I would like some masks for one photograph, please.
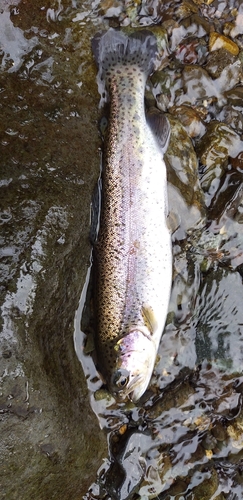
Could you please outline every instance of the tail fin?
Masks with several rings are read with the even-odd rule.
[[[116,64],[123,65],[132,64],[137,66],[145,73],[146,77],[155,70],[157,50],[157,42],[155,36],[149,31],[145,30],[141,30],[129,35],[117,30],[111,28],[106,32],[97,33],[92,41],[92,49],[99,69],[98,78],[99,90],[101,90],[101,82],[105,79],[107,71],[111,70]],[[102,91],[104,92],[104,83]]]
[[[155,36],[151,32],[144,30],[133,33],[129,36],[120,31],[111,28],[106,32],[97,33],[92,41],[92,48],[98,67],[102,67],[102,72],[104,73],[113,66],[117,64],[136,64],[145,72],[147,76],[155,69],[155,60],[157,49],[157,44]]]

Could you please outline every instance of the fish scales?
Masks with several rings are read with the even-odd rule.
[[[170,233],[167,226],[167,193],[166,170],[163,160],[163,150],[147,122],[144,107],[144,94],[147,75],[152,71],[156,52],[156,39],[148,32],[143,32],[138,38],[125,35],[110,29],[107,35],[99,35],[94,50],[100,69],[100,78],[104,78],[110,97],[110,113],[109,128],[102,179],[102,202],[98,242],[95,249],[97,268],[97,349],[100,360],[99,368],[112,391],[122,396],[137,400],[145,390],[150,380],[160,339],[165,323],[170,295],[172,262]],[[162,144],[165,149],[169,134],[168,123],[164,117],[162,131]]]

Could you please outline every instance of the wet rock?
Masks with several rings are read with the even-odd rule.
[[[198,162],[190,139],[184,127],[177,119],[170,115],[167,115],[171,125],[171,136],[169,146],[165,156],[165,160],[168,168],[169,193],[169,206],[175,214],[177,214],[181,223],[181,227],[185,230],[191,227],[199,221],[203,219],[204,207],[204,199],[200,187],[198,177]]]
[[[183,0],[175,11],[176,19],[181,20],[189,17],[192,13],[196,13],[198,12],[198,8],[197,7],[193,2],[194,1],[187,0]]]
[[[243,15],[241,11],[240,11],[235,14],[237,14],[236,17],[235,22],[231,30],[230,31],[230,35],[233,39],[234,38],[243,33]]]
[[[0,411],[1,415],[1,433],[3,437],[1,441],[1,498],[12,499],[23,496],[24,499],[65,498],[70,494],[74,499],[85,493],[93,479],[100,464],[106,446],[90,411],[86,383],[76,359],[72,338],[72,328],[62,321],[56,323],[57,331],[50,320],[44,315],[43,319],[38,311],[41,302],[36,301],[33,313],[36,319],[28,318],[29,325],[27,328],[23,313],[11,323],[15,326],[16,337],[4,341],[12,348],[12,357],[6,359],[2,358],[1,365],[4,375],[1,381]],[[50,344],[46,338],[46,346],[41,346],[42,338],[34,334],[45,325],[51,338]],[[63,327],[65,331],[65,342],[61,347],[59,333]],[[50,293],[49,302],[51,314],[55,311]],[[60,296],[55,292],[55,302],[60,305]],[[47,268],[54,278],[53,268]],[[47,354],[50,348],[53,355]],[[64,370],[65,378],[61,377]],[[41,294],[46,292],[39,290]]]
[[[223,29],[223,33],[226,37],[229,36],[231,31],[235,26],[234,22],[226,22],[225,24],[224,22]]]
[[[233,55],[237,56],[239,53],[239,49],[238,45],[227,37],[218,33],[214,32],[211,32],[209,36],[209,49],[211,52],[222,48],[229,52]]]
[[[228,125],[233,129],[239,133],[243,132],[243,119],[242,112],[236,109],[233,106],[229,105],[228,106],[224,106],[218,116],[220,120],[224,122]]]
[[[221,74],[224,68],[230,64],[233,64],[236,60],[236,56],[232,55],[232,53],[228,51],[224,48],[213,51],[209,54],[207,60],[207,64],[206,62],[205,68],[210,75],[214,78],[218,78]]]
[[[227,392],[220,397],[215,405],[215,411],[219,414],[224,416],[228,418],[231,418],[237,414],[239,410],[240,404],[240,395],[234,391],[231,387],[229,387]]]
[[[238,135],[228,126],[219,122],[211,122],[207,128],[207,132],[200,140],[196,148],[201,164],[204,166],[203,173],[201,177],[201,185],[204,191],[207,191],[209,195],[208,202],[209,203],[219,186],[219,180],[227,169],[229,156],[236,156],[242,149],[243,144]]]
[[[175,19],[169,19],[171,18],[164,20],[164,23],[163,21],[162,26],[166,31],[169,36],[171,36],[174,28],[178,28],[179,24],[178,23]]]
[[[99,174],[99,159],[97,154],[100,143],[96,124],[98,104],[94,69],[87,72],[87,82],[84,73],[77,72],[81,62],[92,67],[90,48],[90,30],[82,34],[84,56],[67,57],[61,41],[66,34],[62,24],[48,23],[47,16],[39,2],[25,12],[26,2],[19,4],[20,15],[12,16],[18,27],[9,21],[10,32],[6,33],[2,28],[2,12],[0,16],[0,36],[15,36],[10,55],[17,65],[9,74],[8,65],[2,68],[0,80],[4,95],[4,107],[1,102],[1,113],[4,125],[0,130],[1,141],[7,139],[1,159],[0,207],[2,232],[1,247],[0,303],[1,307],[0,373],[1,483],[1,499],[12,500],[17,498],[43,500],[52,499],[82,498],[93,480],[107,449],[106,440],[90,407],[87,384],[75,352],[73,339],[75,315],[90,259],[89,218],[91,194]],[[40,53],[26,41],[34,35],[30,29],[34,25],[46,30],[46,36],[39,36],[38,27],[35,33]],[[23,32],[22,22],[30,30],[27,34]],[[82,77],[82,92],[78,85]]]
[[[167,111],[171,101],[173,98],[173,94],[172,84],[170,76],[167,72],[163,71],[159,71],[154,73],[151,78],[151,81],[153,85],[153,89],[152,89],[154,97],[156,101],[158,109],[159,109],[163,112]]]
[[[235,449],[242,450],[243,444],[243,437],[242,433],[243,427],[242,419],[242,415],[240,414],[232,424],[227,427],[227,433],[230,438],[232,442],[232,445]]]
[[[179,497],[184,495],[182,494],[186,494],[187,487],[187,483],[181,479],[177,479],[173,485],[169,488],[169,494],[177,499],[177,494],[178,496]]]
[[[202,413],[190,422],[188,422],[188,427],[190,427],[190,429],[196,429],[202,432],[206,431],[210,431],[209,430],[211,427],[211,417],[207,415],[204,414],[203,409],[204,409],[202,404]],[[206,432],[206,436],[209,436],[209,441],[210,439],[210,433]],[[207,449],[208,448],[204,446],[204,438],[202,441],[202,445]],[[205,440],[206,441],[207,437]]]
[[[118,17],[121,13],[123,8],[120,2],[117,0],[115,2],[112,0],[102,0],[99,5],[100,10],[100,14],[104,15],[106,17]]]
[[[197,64],[201,61],[199,61],[200,57],[199,53],[200,51],[200,44],[198,40],[197,39],[192,42],[188,43],[184,43],[180,44],[175,54],[176,59],[185,64]]]
[[[226,428],[223,426],[221,422],[216,422],[212,429],[212,433],[214,437],[215,437],[217,441],[222,442],[226,440],[227,436]]]
[[[216,102],[217,101],[221,102],[223,95],[223,93],[232,88],[240,81],[241,75],[241,63],[238,59],[234,63],[230,64],[223,69],[220,75],[217,79],[213,80],[212,79],[204,68],[196,65],[192,66],[185,66],[182,75],[184,95],[179,97],[176,102],[176,104],[189,103],[195,104],[199,100],[207,102],[212,96]]]
[[[195,497],[195,500],[211,500],[217,489],[219,484],[218,475],[215,469],[210,469],[209,472],[205,471],[206,472],[202,471],[201,476],[201,480],[200,484],[199,484],[193,488],[192,489],[192,494],[194,499]]]
[[[181,44],[182,40],[186,39],[190,36],[194,36],[197,38],[195,39],[200,38],[204,36],[206,34],[204,29],[200,24],[199,26],[195,23],[191,24],[190,19],[185,19],[179,26],[174,28],[170,39],[170,45],[171,51],[175,51],[177,48],[179,44]]]
[[[184,105],[180,105],[182,106],[175,106],[170,108],[170,113],[176,116],[180,121],[187,131],[188,135],[193,138],[194,137],[196,137],[205,133],[205,127],[201,120],[200,116],[199,115],[196,110],[191,107]]]
[[[174,387],[170,387],[170,391],[165,391],[162,398],[157,401],[151,409],[149,409],[147,418],[150,420],[154,420],[162,416],[164,412],[168,411],[175,406],[176,408],[183,407],[188,399],[194,394],[194,389],[187,379],[184,383],[180,384],[181,383],[175,384],[174,383]]]
[[[106,489],[112,497],[119,499],[121,498],[125,500],[131,497],[132,494],[138,491],[146,470],[147,464],[147,455],[152,445],[152,438],[148,433],[135,431],[128,436],[123,437],[125,440],[122,451],[117,453],[115,458],[112,462],[108,471],[106,481]]]
[[[243,152],[240,152],[236,157],[232,158],[230,158],[230,161],[233,168],[241,173],[243,172]]]
[[[217,441],[215,437],[209,432],[204,436],[204,437],[202,441],[202,446],[203,446],[205,450],[213,450],[215,448]]]
[[[96,401],[101,401],[105,400],[106,404],[106,405],[110,405],[115,403],[115,399],[114,398],[108,391],[104,389],[100,389],[95,392],[94,397]]]
[[[214,84],[212,80],[205,69],[204,69],[199,66],[185,66],[182,76],[183,78],[183,85],[185,94],[189,98],[189,102],[194,102],[199,99],[205,99],[203,98],[217,95],[217,92],[215,88]]]
[[[206,34],[210,33],[211,29],[211,23],[206,17],[202,16],[197,13],[193,13],[191,17],[191,23],[195,23],[200,26],[202,26]]]
[[[154,499],[163,491],[165,482],[164,478],[171,468],[171,462],[169,454],[163,452],[158,454],[157,459],[157,465],[153,458],[148,459],[148,466],[147,466],[144,479],[140,486],[139,493],[142,498]]]
[[[167,58],[169,54],[168,43],[168,35],[166,29],[161,26],[155,26],[151,28],[151,30],[156,37],[158,50],[159,60],[160,58],[159,64],[157,68],[158,71],[163,69],[162,68],[168,65],[168,61]]]
[[[214,0],[193,0],[196,5],[203,5],[201,4],[211,5],[211,2],[212,4]]]
[[[181,329],[180,334],[174,347],[173,357],[171,355],[171,361],[173,358],[178,371],[180,366],[188,366],[193,369],[195,365],[196,356],[193,342],[190,344],[190,338],[189,330],[183,328],[181,325],[186,324],[190,322],[191,312],[194,307],[195,302],[195,298],[198,292],[199,283],[198,276],[199,267],[191,255],[186,255],[182,252],[178,255],[174,254],[174,285],[172,289],[169,320],[173,322],[175,330],[168,326],[168,337],[170,332],[176,336],[177,329]],[[193,285],[189,287],[185,286],[185,281],[186,277]],[[184,360],[185,352],[189,355]],[[194,336],[193,331],[191,331],[192,338]]]
[[[214,195],[211,201],[211,204],[208,210],[208,219],[211,220],[213,225],[217,225],[221,232],[221,240],[225,237],[229,236],[228,229],[229,219],[237,221],[241,211],[242,181],[242,173],[239,166],[232,167],[232,159],[230,159],[229,170],[223,176],[220,181],[219,186]],[[220,260],[220,250],[218,253],[218,257]],[[234,257],[232,252],[228,255]],[[222,262],[224,261],[224,257],[222,254]]]
[[[214,82],[216,88],[219,88],[220,92],[220,98],[219,102],[220,104],[221,97],[226,90],[231,89],[240,82],[241,82],[242,74],[242,66],[241,62],[238,58],[235,62],[228,65],[223,69],[220,75]]]
[[[241,86],[237,86],[239,87],[233,88],[225,92],[224,95],[227,99],[228,103],[233,104],[231,105],[243,107],[243,87]]]
[[[156,95],[156,103],[159,110],[163,112],[167,112],[170,103],[171,97],[170,91],[165,93],[160,93]]]
[[[122,26],[128,26],[130,23],[133,27],[137,25],[137,18],[139,11],[141,3],[141,0],[136,0],[136,2],[130,1],[126,2],[125,4],[125,8],[124,17],[121,17],[121,22]]]

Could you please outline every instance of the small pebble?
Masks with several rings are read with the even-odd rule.
[[[216,32],[211,32],[209,36],[209,48],[210,52],[223,48],[229,52],[234,55],[238,55],[239,53],[239,49],[238,45],[227,37]]]

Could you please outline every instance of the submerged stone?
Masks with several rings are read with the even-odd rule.
[[[229,103],[235,106],[239,106],[239,107],[243,108],[243,86],[238,86],[235,88],[231,88],[233,89],[227,90],[224,94],[224,95]]]
[[[223,121],[233,129],[239,133],[243,132],[243,118],[242,111],[241,111],[237,109],[232,105],[228,105],[223,107],[221,112],[219,113],[219,117],[221,121]]]
[[[182,105],[180,106],[174,106],[170,108],[170,113],[176,116],[180,121],[187,131],[188,135],[193,138],[205,133],[205,127],[196,109],[191,108],[193,107]]]
[[[194,499],[197,500],[211,500],[217,490],[219,482],[218,477],[217,471],[214,468],[204,472],[202,470],[201,477],[202,479],[200,483],[192,489],[192,494]]]
[[[206,70],[197,65],[191,65],[185,66],[182,74],[184,95],[179,97],[176,104],[189,103],[195,104],[199,100],[207,102],[213,99],[216,103],[218,101],[219,105],[222,106],[224,92],[225,92],[233,88],[236,84],[240,82],[241,76],[241,62],[237,59],[235,62],[227,65],[221,72],[217,79],[212,79]]]
[[[178,217],[181,226],[184,230],[194,226],[198,222],[203,220],[204,214],[204,198],[199,184],[198,171],[198,163],[191,140],[181,122],[171,115],[167,115],[171,126],[171,133],[169,146],[165,155],[165,159],[167,167],[167,173],[169,184],[168,190],[169,202],[169,207]]]
[[[210,75],[214,78],[218,78],[221,74],[224,68],[225,68],[230,64],[234,63],[236,60],[236,56],[231,53],[224,48],[219,49],[209,53],[205,67],[205,68]]]
[[[209,49],[211,52],[222,48],[226,50],[232,54],[233,55],[237,56],[239,53],[239,48],[237,44],[227,37],[216,32],[211,32],[209,36]]]
[[[198,8],[197,7],[193,2],[192,0],[183,0],[178,7],[175,12],[176,16],[176,18],[180,20],[183,19],[188,18],[192,13],[196,13],[198,12]]]
[[[151,76],[151,81],[153,85],[153,94],[156,100],[157,106],[162,112],[166,112],[172,99],[172,92],[173,92],[171,79],[169,74],[165,71],[157,71]]]
[[[212,4],[214,0],[193,0],[195,4],[200,5],[204,4],[209,5],[211,5],[211,2]]]
[[[184,67],[183,74],[183,84],[184,90],[191,102],[195,101],[198,99],[203,99],[207,97],[213,96],[217,96],[218,93],[211,78],[205,69],[200,67],[196,65],[190,66],[189,65]]]
[[[243,32],[243,14],[241,9],[239,9],[239,10],[235,12],[236,16],[234,24],[232,23],[233,25],[231,30],[230,31],[230,35],[233,39],[234,38],[242,34]]]
[[[241,150],[243,146],[239,136],[228,126],[223,123],[214,121],[208,125],[206,134],[202,137],[196,147],[196,150],[201,163],[204,167],[200,182],[203,190],[208,192],[212,196],[217,188],[218,186],[218,181],[227,169],[229,156],[236,156]]]

